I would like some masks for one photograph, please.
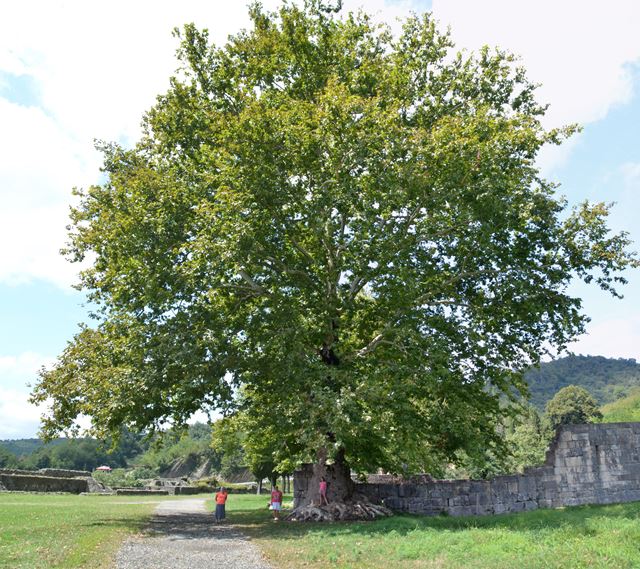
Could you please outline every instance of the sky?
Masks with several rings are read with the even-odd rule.
[[[213,0],[152,1],[26,0],[4,4],[0,26],[0,439],[36,436],[41,411],[26,401],[39,368],[51,365],[83,322],[89,322],[83,294],[73,288],[78,270],[58,253],[64,245],[72,189],[100,182],[100,156],[94,149],[94,140],[116,141],[129,147],[138,139],[141,115],[152,106],[156,95],[165,91],[176,64],[174,55],[177,44],[170,30],[189,22],[210,30],[211,38],[218,44],[248,24],[245,2]],[[547,127],[579,123],[584,130],[561,147],[543,152],[538,163],[547,178],[560,184],[559,190],[572,204],[584,200],[616,202],[609,222],[615,231],[627,230],[639,250],[640,240],[640,36],[637,32],[640,4],[634,0],[610,0],[606,3],[589,0],[344,0],[346,9],[362,8],[398,29],[400,20],[413,12],[432,11],[442,30],[449,26],[457,48],[473,51],[485,43],[518,54],[531,79],[540,84],[539,99],[551,105],[545,119]],[[586,334],[570,347],[576,353],[640,359],[640,271],[629,272],[624,300],[614,300],[596,288],[577,285],[571,290],[583,298],[584,311],[592,318]],[[278,6],[277,0],[263,0],[267,8]]]

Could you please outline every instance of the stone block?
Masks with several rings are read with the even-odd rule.
[[[564,463],[566,467],[573,468],[581,468],[584,463],[584,459],[582,455],[576,456],[566,456],[564,459]]]
[[[589,433],[587,432],[573,432],[571,436],[571,440],[576,441],[588,441],[589,439]]]
[[[495,514],[500,514],[508,512],[507,508],[504,504],[500,503],[495,503],[493,509]]]
[[[385,483],[383,484],[378,484],[378,493],[381,498],[394,497],[398,497],[399,488],[399,484],[393,484]]]
[[[382,500],[382,503],[387,507],[394,511],[405,511],[405,505],[404,501],[396,497],[387,497]]]
[[[435,509],[440,509],[448,507],[448,499],[443,498],[439,497],[432,497],[424,501],[424,503],[428,508]]]

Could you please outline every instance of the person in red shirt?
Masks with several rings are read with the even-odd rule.
[[[219,492],[216,493],[215,498],[216,502],[215,519],[216,523],[220,522],[225,519],[225,506],[228,494],[225,488],[221,487]]]
[[[273,489],[271,493],[271,502],[270,507],[273,512],[274,520],[275,521],[279,520],[279,514],[282,509],[283,493],[279,490],[277,484]]]

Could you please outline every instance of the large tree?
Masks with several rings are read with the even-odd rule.
[[[438,32],[430,14],[408,18],[398,38],[363,14],[346,14],[320,0],[307,0],[302,8],[288,3],[275,13],[251,6],[252,29],[233,35],[222,48],[210,44],[207,32],[188,24],[180,33],[179,69],[168,90],[144,117],[144,136],[133,149],[103,143],[105,183],[78,192],[81,203],[73,210],[68,254],[72,261],[91,260],[80,285],[99,308],[97,326],[81,330],[50,370],[43,372],[32,398],[53,403],[43,425],[46,435],[70,428],[79,414],[92,416],[96,435],[118,430],[123,422],[134,429],[183,421],[200,408],[232,413],[238,406],[256,429],[269,428],[282,460],[316,460],[316,477],[331,473],[333,500],[349,498],[348,466],[362,473],[379,467],[396,472],[432,470],[464,449],[468,453],[499,450],[501,439],[495,428],[509,408],[505,401],[526,389],[520,373],[550,348],[560,349],[585,329],[580,300],[567,293],[572,277],[594,282],[615,295],[621,271],[636,262],[625,235],[609,235],[606,205],[585,203],[570,211],[535,166],[536,155],[545,144],[557,144],[575,129],[545,130],[540,122],[546,109],[534,97],[535,89],[511,55],[487,48],[474,55],[457,53],[448,34]]]
[[[545,413],[551,426],[556,428],[562,425],[588,423],[592,423],[601,421],[603,417],[596,400],[586,389],[580,386],[570,385],[559,390],[553,398],[546,404]]]

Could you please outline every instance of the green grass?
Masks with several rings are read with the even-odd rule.
[[[4,569],[51,569],[104,568],[112,567],[112,560],[123,539],[135,532],[140,532],[159,500],[167,498],[139,496],[85,496],[56,494],[0,493],[0,567]]]
[[[276,568],[283,569],[419,569],[423,568],[470,569],[605,568],[620,569],[640,567],[640,503],[545,510],[520,514],[469,518],[400,516],[368,523],[298,524],[283,522],[274,523],[267,508],[268,496],[231,494],[227,503],[228,520],[251,537]],[[45,569],[109,568],[120,544],[129,534],[141,531],[158,501],[176,497],[115,496],[111,497],[37,494],[0,494],[0,568]]]
[[[631,391],[628,396],[603,406],[601,409],[603,416],[603,422],[636,422],[640,421],[640,388]]]
[[[400,516],[368,523],[296,524],[270,521],[270,513],[266,508],[267,497],[230,495],[227,507],[229,521],[251,536],[269,560],[280,569],[370,569],[429,568],[464,569],[611,568],[619,569],[640,567],[640,503],[568,508],[561,510],[542,510],[520,514],[468,518]]]

